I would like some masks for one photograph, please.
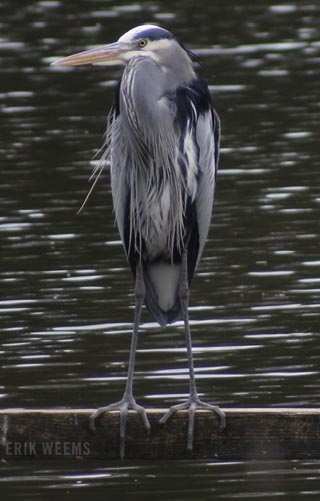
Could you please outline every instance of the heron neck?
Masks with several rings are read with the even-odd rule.
[[[170,69],[164,69],[150,58],[144,57],[136,57],[130,61],[123,73],[120,90],[120,104],[121,112],[130,128],[142,135],[147,138],[156,133],[160,130],[164,133],[172,127],[173,115],[168,105],[168,100],[185,81],[193,78],[195,73],[188,73],[188,78],[180,75],[178,79],[173,77]]]

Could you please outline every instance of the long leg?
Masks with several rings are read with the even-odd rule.
[[[140,263],[136,270],[135,295],[135,302],[134,323],[129,360],[127,380],[123,397],[120,401],[98,409],[90,416],[90,428],[95,431],[95,422],[98,416],[107,411],[114,410],[120,410],[120,455],[123,459],[125,451],[125,442],[126,422],[129,408],[137,411],[140,415],[147,431],[150,431],[150,424],[144,408],[136,403],[133,393],[133,382],[135,363],[135,359],[137,344],[140,319],[145,294],[145,290],[142,267]]]
[[[205,403],[199,399],[196,386],[193,361],[191,335],[189,323],[188,306],[189,293],[188,280],[187,253],[185,252],[182,258],[181,273],[179,291],[179,295],[181,307],[183,314],[185,334],[187,350],[189,373],[190,388],[189,393],[189,397],[187,401],[181,404],[173,406],[168,410],[160,420],[160,423],[165,423],[171,416],[176,411],[184,409],[188,409],[188,439],[187,446],[188,450],[192,450],[193,446],[193,437],[195,412],[197,408],[212,410],[220,417],[220,429],[225,428],[225,414],[218,406]]]

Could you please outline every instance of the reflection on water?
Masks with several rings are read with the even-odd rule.
[[[3,467],[0,482],[1,491],[9,496],[14,493],[14,499],[34,499],[33,495],[44,497],[49,500],[56,499],[57,495],[67,495],[69,499],[89,498],[103,499],[107,496],[113,499],[120,499],[125,491],[127,497],[134,499],[143,499],[168,500],[187,499],[191,501],[201,499],[257,499],[262,496],[266,499],[318,499],[320,491],[319,486],[319,462],[298,461],[268,462],[231,462],[226,463],[218,462],[205,463],[195,462],[146,463],[142,466],[134,463],[117,463],[106,466],[90,461],[90,470],[87,464],[80,464],[75,471],[74,463],[65,462],[62,468],[51,463],[43,464],[36,461],[31,465],[26,464],[23,476],[16,477],[20,467]],[[304,490],[307,484],[308,490]]]
[[[223,131],[220,171],[212,231],[192,289],[190,311],[197,379],[202,397],[226,405],[318,405],[320,355],[318,346],[320,297],[319,224],[320,196],[318,179],[319,135],[319,37],[320,7],[314,2],[294,2],[276,6],[264,1],[252,5],[243,0],[232,6],[200,1],[196,11],[192,2],[145,1],[124,6],[96,0],[79,5],[58,1],[38,1],[17,7],[17,2],[0,2],[1,43],[0,138],[1,196],[0,230],[1,256],[0,276],[1,388],[2,406],[95,406],[118,399],[123,390],[130,339],[132,315],[132,281],[114,223],[107,167],[82,213],[77,214],[89,189],[88,179],[105,129],[105,122],[119,70],[96,68],[52,68],[49,64],[55,57],[114,40],[130,27],[145,22],[158,22],[171,29],[201,57],[205,76],[222,119]],[[31,467],[18,483],[17,497],[33,499],[32,492],[51,491],[97,493],[106,485],[111,489],[124,488],[140,496],[150,494],[151,482],[171,478],[163,497],[176,500],[176,496],[192,499],[209,490],[219,497],[283,496],[290,479],[297,495],[303,477],[310,495],[319,495],[314,480],[318,466],[299,462],[282,465],[212,464],[174,464],[171,475],[161,466],[98,468],[87,475],[87,465],[76,474],[50,466]],[[182,323],[161,329],[144,312],[137,358],[136,397],[150,405],[165,406],[185,397],[188,387]],[[4,472],[3,485],[10,486],[10,479],[18,479],[21,471],[19,465]],[[193,467],[195,487],[182,483]],[[273,480],[268,491],[261,479],[269,475],[271,467]]]

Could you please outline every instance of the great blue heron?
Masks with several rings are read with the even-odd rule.
[[[189,397],[185,403],[171,407],[159,421],[164,424],[174,412],[181,409],[188,409],[188,449],[192,449],[195,410],[199,408],[212,410],[219,415],[221,428],[225,427],[225,415],[218,406],[202,402],[198,396],[194,373],[188,313],[189,288],[207,238],[212,209],[219,152],[220,128],[218,116],[213,108],[207,85],[195,74],[191,54],[169,31],[155,25],[143,25],[130,30],[115,43],[83,52],[58,60],[54,64],[64,66],[91,64],[124,66],[122,77],[118,84],[108,126],[105,158],[109,157],[111,165],[111,183],[115,214],[122,242],[135,279],[135,314],[127,381],[123,397],[119,402],[97,409],[90,418],[91,429],[95,427],[96,418],[107,410],[120,409],[120,453],[124,456],[126,420],[129,408],[136,410],[141,416],[146,429],[151,428],[144,407],[137,404],[133,394],[133,381],[135,358],[141,310],[144,301],[153,318],[162,326],[183,319],[186,339],[190,381]]]

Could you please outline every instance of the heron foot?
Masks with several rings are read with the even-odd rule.
[[[169,418],[176,412],[180,410],[188,410],[188,424],[187,445],[187,449],[191,451],[193,448],[193,441],[195,412],[199,408],[200,409],[210,410],[216,413],[220,419],[220,432],[224,429],[226,425],[225,413],[216,405],[214,405],[201,401],[197,395],[190,395],[187,401],[177,405],[172,406],[161,418],[159,422],[162,424],[166,423]]]
[[[90,417],[89,426],[92,431],[95,431],[96,428],[95,423],[97,418],[102,414],[106,412],[111,411],[118,410],[120,413],[120,456],[123,460],[125,453],[125,442],[126,426],[128,411],[131,409],[137,411],[139,415],[140,415],[147,433],[150,431],[150,425],[145,409],[141,406],[137,404],[133,396],[124,396],[120,401],[97,409]]]

